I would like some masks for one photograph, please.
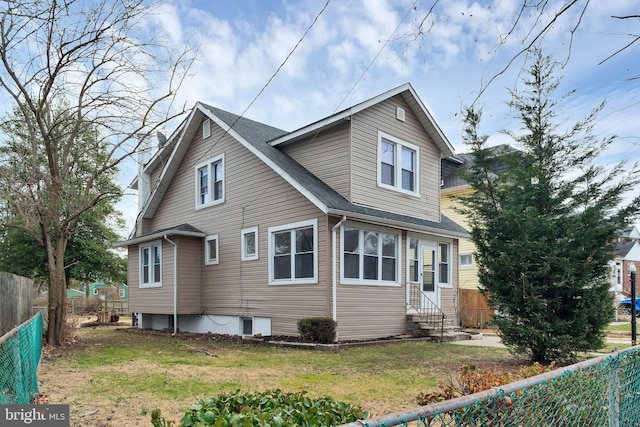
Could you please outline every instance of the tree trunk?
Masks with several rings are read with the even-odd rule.
[[[48,240],[47,251],[49,278],[49,298],[47,339],[48,345],[61,346],[65,328],[66,316],[66,283],[64,267],[64,252],[66,244],[66,237],[59,236],[56,240],[57,244],[55,248],[51,246],[49,238]]]

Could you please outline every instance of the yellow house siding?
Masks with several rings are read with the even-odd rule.
[[[442,213],[457,223],[468,229],[468,220],[453,207],[460,206],[460,202],[453,199],[453,197],[457,197],[467,195],[471,193],[471,189],[468,187],[446,191],[442,191],[441,202]],[[459,269],[459,285],[461,289],[478,289],[477,267],[474,259],[472,263],[472,268],[463,268]],[[470,239],[461,239],[459,245],[459,254],[474,254],[475,248]],[[459,258],[455,261],[459,262]]]

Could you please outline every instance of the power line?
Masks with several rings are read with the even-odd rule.
[[[204,157],[208,155],[211,151],[238,122],[263,93],[300,45],[307,36],[310,31],[331,2],[331,0],[327,0],[324,5],[307,28],[303,34],[286,57],[253,99],[248,105],[230,126],[227,130],[223,130],[223,132],[218,139],[211,144],[205,152],[192,162],[192,166],[199,163]],[[160,187],[160,177],[156,181],[152,190],[150,190],[150,195]],[[173,179],[179,176],[177,173]],[[175,136],[179,138],[180,134]],[[186,167],[183,171],[187,171]],[[165,164],[163,168],[167,165]]]
[[[407,10],[407,11],[394,30],[374,57],[363,71],[342,100],[338,105],[334,111],[334,115],[341,106],[350,95],[355,88],[374,63],[393,37],[398,30],[409,14],[415,7],[418,1],[416,0]],[[436,3],[439,1],[437,0]]]

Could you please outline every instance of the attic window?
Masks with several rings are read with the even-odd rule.
[[[210,119],[206,119],[203,123],[203,127],[202,131],[203,135],[203,139],[209,138],[211,134],[211,124]]]
[[[225,195],[224,188],[224,154],[223,154],[196,166],[195,173],[196,209],[223,203]]]
[[[378,170],[377,172],[378,186],[414,196],[419,196],[419,148],[416,146],[387,134],[379,132],[378,137]]]
[[[405,121],[405,111],[403,108],[399,107],[397,107],[396,112],[396,119],[403,122]]]

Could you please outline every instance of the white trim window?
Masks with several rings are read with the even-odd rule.
[[[451,265],[450,261],[451,257],[450,250],[451,245],[447,243],[439,242],[438,245],[438,282],[441,287],[451,287],[452,285],[450,278],[451,277],[451,273],[450,269]]]
[[[473,255],[471,254],[460,254],[459,257],[459,263],[460,269],[471,269],[473,266]]]
[[[123,289],[119,289],[119,296],[120,298],[124,298],[125,296],[125,290]]]
[[[158,240],[141,246],[139,251],[140,255],[140,279],[139,288],[162,287],[162,241]]]
[[[243,261],[258,260],[258,226],[253,227],[245,228],[241,230],[241,260]]]
[[[419,147],[407,142],[382,132],[378,132],[378,161],[377,176],[378,186],[415,196],[419,196]]]
[[[215,265],[219,264],[219,239],[217,234],[216,234],[205,237],[205,265]]]
[[[269,264],[269,284],[300,284],[317,283],[318,255],[317,219],[268,228]]]
[[[350,227],[342,227],[341,232],[341,282],[351,284],[397,284],[399,275],[399,235],[390,233],[366,230]]]
[[[212,158],[206,162],[198,164],[195,169],[196,208],[197,209],[218,204],[223,203],[225,198],[224,173],[224,154]]]
[[[408,281],[411,282],[419,283],[420,279],[419,251],[419,239],[415,238],[409,238],[408,255],[407,254],[409,264],[408,271]]]

